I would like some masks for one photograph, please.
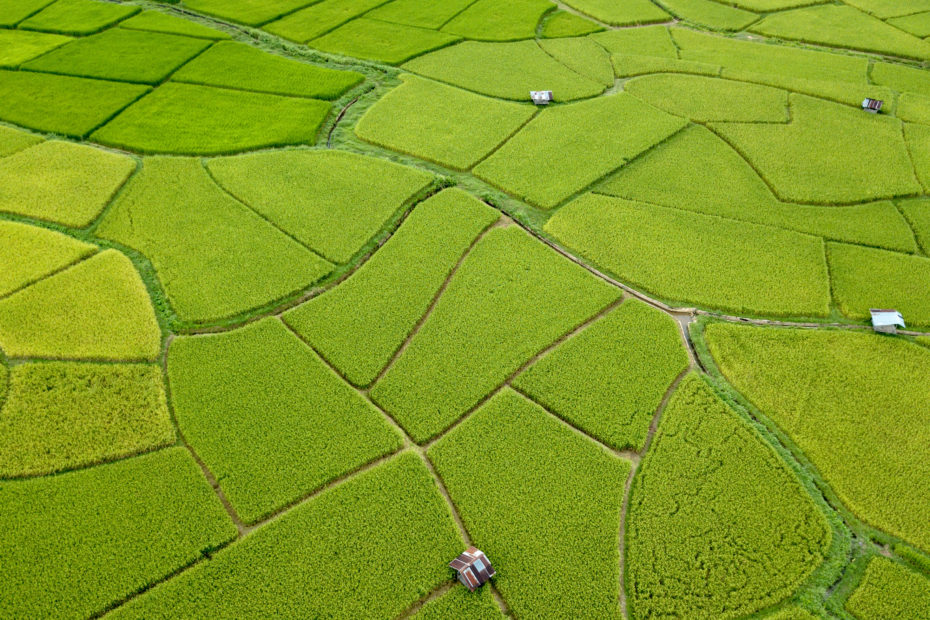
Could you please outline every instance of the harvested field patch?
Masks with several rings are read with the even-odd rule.
[[[402,206],[431,184],[433,177],[424,171],[399,165],[385,160],[332,150],[290,150],[211,160],[207,167],[223,187],[295,238],[308,245],[333,262],[346,263],[369,241]]]
[[[856,617],[865,619],[894,618],[913,618],[917,620],[925,620],[930,617],[930,608],[926,605],[930,598],[930,580],[899,563],[885,557],[876,557],[870,561],[862,580],[846,602],[845,609]]]
[[[595,96],[604,92],[604,86],[569,69],[548,55],[533,41],[501,43],[466,41],[414,59],[404,64],[403,68],[412,72],[486,95],[520,101],[529,101],[529,91],[541,89],[541,84],[553,92],[554,100],[561,102]]]
[[[160,367],[153,365],[93,364],[68,362],[18,364],[11,369],[9,392],[0,413],[0,428],[4,441],[0,446],[0,478],[46,474],[128,456],[175,443],[175,432],[169,416]]]
[[[93,0],[58,0],[19,24],[19,28],[71,35],[89,35],[100,31],[141,11],[140,7]]]
[[[900,339],[859,332],[762,328],[712,323],[705,331],[710,351],[727,380],[792,439],[843,502],[858,517],[876,527],[907,540],[926,551],[930,550],[930,527],[924,516],[930,497],[926,482],[930,473],[930,462],[925,458],[930,416],[930,386],[924,379],[930,372],[930,351]]]
[[[586,35],[591,33],[603,31],[603,27],[597,24],[575,14],[560,10],[557,10],[544,17],[541,36],[547,38],[574,37]]]
[[[624,485],[631,465],[577,434],[516,393],[506,388],[428,451],[476,545],[486,553],[498,572],[495,583],[517,617],[577,617],[620,618],[617,532]],[[540,575],[555,574],[585,575],[584,579],[541,580]],[[474,446],[481,446],[481,467],[474,467]]]
[[[71,38],[65,36],[28,31],[12,30],[0,30],[0,67],[16,67],[23,63],[69,42]]]
[[[840,309],[846,316],[856,319],[868,318],[870,308],[895,308],[904,315],[906,322],[918,325],[930,325],[930,297],[927,293],[930,288],[930,258],[896,253],[878,249],[835,243],[830,243],[827,248],[834,295]]]
[[[8,595],[0,599],[0,613],[9,617],[55,617],[65,612],[82,617],[102,613],[108,606],[161,579],[235,537],[236,530],[193,458],[184,448],[171,448],[120,462],[52,477],[20,481],[5,481],[0,489],[0,508],[6,525],[0,538],[0,553],[6,559],[0,566],[0,578]]]
[[[328,100],[336,99],[349,89],[360,83],[364,79],[361,74],[350,71],[339,71],[316,66],[269,53],[249,45],[233,42],[220,42],[172,76],[173,81],[191,83],[276,94],[309,97]]]
[[[399,64],[411,58],[458,41],[460,37],[442,32],[366,18],[358,18],[308,43],[311,47],[330,53],[394,64]]]
[[[590,185],[635,156],[681,129],[686,122],[655,109],[630,96],[622,94],[550,109],[543,112],[474,170],[475,175],[516,196],[542,208],[551,208]],[[623,126],[624,132],[601,130],[606,125]]]
[[[682,345],[680,329],[674,320],[660,311],[636,300],[629,300],[532,365],[514,381],[514,386],[570,423],[618,450],[642,450],[654,414],[666,392],[676,377],[688,367],[689,359]]]
[[[51,132],[81,138],[87,135],[118,112],[150,90],[148,86],[22,71],[0,70],[0,119],[43,132]]]
[[[401,438],[375,408],[327,367],[319,357],[276,319],[269,318],[225,334],[177,338],[170,347],[167,364],[175,412],[181,431],[216,477],[227,497],[245,523],[255,523],[326,484],[330,481],[401,447]]]
[[[76,40],[24,65],[25,69],[37,71],[111,80],[157,84],[163,81],[180,66],[209,46],[209,41],[175,35],[114,28],[99,34]]]
[[[548,0],[512,0],[504,4],[497,0],[478,0],[442,27],[441,31],[475,40],[500,41],[509,41],[534,38],[539,24],[544,14],[554,9],[555,5]]]
[[[295,241],[225,193],[213,183],[200,161],[193,159],[156,157],[145,159],[142,172],[131,181],[95,230],[95,236],[119,242],[140,252],[150,259],[172,306],[183,321],[206,322],[233,316],[278,300],[309,286],[324,277],[333,266]]]
[[[322,0],[264,26],[264,30],[287,39],[301,43],[306,43],[379,6],[385,4],[387,0]]]
[[[814,237],[780,229],[673,210],[588,193],[559,210],[545,225],[545,230],[560,242],[631,285],[677,303],[694,304],[740,313],[781,316],[826,316],[829,312],[830,295],[822,241]]]
[[[5,251],[0,254],[0,296],[4,296],[45,276],[90,255],[96,251],[96,247],[50,230],[15,222],[0,221],[0,245]]]
[[[135,169],[136,163],[129,157],[86,146],[63,141],[54,140],[40,143],[0,160],[0,210],[38,219],[56,222],[73,227],[83,227],[92,223]]]
[[[185,7],[198,12],[241,23],[252,26],[258,26],[313,3],[316,0],[184,0]]]
[[[196,616],[251,617],[265,615],[271,608],[285,616],[324,616],[349,620],[362,617],[394,617],[451,576],[446,563],[464,549],[447,506],[425,466],[415,454],[408,453],[325,492],[218,553],[176,579],[159,586],[117,611],[115,618],[191,617]]]
[[[415,207],[398,231],[352,276],[333,290],[314,298],[284,315],[284,320],[352,382],[362,386],[370,384],[413,329],[462,255],[477,236],[500,216],[498,212],[458,189],[448,189]]]
[[[368,110],[356,126],[355,133],[365,141],[460,170],[469,169],[514,133],[536,113],[531,105],[500,101],[408,74],[401,75],[403,83],[378,101],[373,107]]]
[[[491,230],[465,259],[420,330],[413,337],[408,346],[371,392],[373,399],[390,412],[417,442],[426,441],[448,427],[490,393],[535,354],[618,298],[618,292],[516,227]]]
[[[0,348],[11,357],[67,358],[71,359],[152,360],[159,354],[161,334],[145,287],[128,258],[114,250],[106,250],[70,268],[19,291],[0,301]]]
[[[146,10],[120,23],[121,28],[186,36],[211,40],[223,40],[231,38],[229,34],[203,25],[197,22],[177,17],[168,13],[154,10]]]
[[[828,524],[794,474],[778,455],[695,374],[683,380],[665,410],[655,440],[633,485],[626,536],[628,605],[633,618],[672,616],[733,618],[751,614],[788,598],[822,561],[830,548],[831,532]]]
[[[476,0],[437,0],[425,3],[420,0],[394,0],[366,13],[366,17],[404,25],[428,29],[439,29]]]
[[[169,82],[134,104],[92,135],[92,139],[104,144],[145,153],[202,154],[224,154],[265,147],[314,143],[319,127],[328,114],[331,106],[329,102]]]

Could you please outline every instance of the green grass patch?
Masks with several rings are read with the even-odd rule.
[[[545,224],[545,230],[560,242],[631,285],[675,303],[694,304],[742,314],[788,316],[826,316],[829,312],[830,294],[822,240],[790,231],[588,194],[563,207]]]
[[[845,3],[872,14],[881,19],[900,16],[909,15],[921,11],[926,11],[930,10],[930,0],[845,0]]]
[[[820,620],[823,616],[818,616],[797,605],[789,605],[769,614],[762,616],[766,620]]]
[[[577,617],[620,618],[617,536],[624,483],[631,466],[547,415],[542,409],[510,390],[504,390],[429,450],[429,458],[434,462],[476,545],[486,553],[498,572],[495,583],[517,617]],[[476,467],[474,449],[480,445],[480,467]],[[542,575],[566,575],[564,579],[546,580]],[[572,575],[584,575],[583,579],[568,578]]]
[[[324,493],[256,531],[178,577],[155,588],[117,611],[115,618],[194,617],[260,617],[272,611],[288,617],[321,617],[345,619],[395,617],[452,575],[446,564],[464,549],[450,513],[426,467],[416,455],[407,453]]]
[[[901,121],[886,116],[866,114],[857,109],[800,95],[791,95],[792,121],[788,124],[716,123],[711,127],[736,147],[774,188],[779,197],[787,201],[815,203],[858,202],[918,193],[921,189],[914,176],[901,128]],[[871,163],[876,159],[884,164],[878,169]],[[861,157],[864,152],[870,152],[870,158]]]
[[[596,96],[604,91],[604,85],[572,71],[548,55],[533,41],[501,43],[466,41],[414,59],[404,64],[403,68],[412,72],[486,95],[511,100],[530,101],[530,90],[552,90],[554,99],[561,102]]]
[[[45,72],[121,81],[157,84],[163,81],[180,66],[212,44],[205,40],[168,34],[114,28],[99,34],[76,40],[24,65],[25,69]]]
[[[516,227],[491,230],[465,259],[425,322],[404,351],[371,392],[373,399],[391,413],[417,442],[424,441],[444,430],[477,404],[534,355],[616,299],[618,292]]]
[[[693,126],[622,168],[597,187],[596,191],[628,199],[789,229],[852,243],[860,243],[908,252],[916,251],[913,235],[908,224],[890,201],[843,207],[833,206],[808,206],[779,202],[751,166],[722,140],[703,127]]]
[[[12,27],[29,16],[40,11],[45,7],[51,4],[55,0],[0,0],[0,26],[5,27]]]
[[[482,588],[473,593],[468,591],[462,584],[457,583],[453,588],[438,598],[427,602],[415,613],[411,617],[417,620],[445,620],[449,618],[458,618],[464,620],[501,620],[505,617],[496,603],[490,588]]]
[[[0,210],[38,219],[56,222],[73,227],[83,227],[92,223],[135,169],[135,162],[126,156],[83,145],[54,140],[43,142],[0,160]]]
[[[647,27],[613,30],[600,33],[587,37],[604,47],[608,52],[615,53],[663,57],[671,59],[677,59],[678,55],[676,47],[672,40],[669,30],[666,26],[647,26]]]
[[[199,160],[157,157],[145,159],[142,171],[132,180],[94,231],[97,237],[116,241],[140,252],[149,258],[172,306],[183,321],[207,322],[237,315],[283,298],[313,284],[329,272],[332,266],[223,192],[210,178]]]
[[[642,302],[633,300],[626,302],[535,363],[514,381],[514,386],[575,426],[617,449],[642,450],[654,414],[667,390],[676,377],[688,367],[688,357],[682,346],[681,334],[675,320]]]
[[[695,374],[684,379],[665,410],[655,439],[633,484],[626,530],[628,607],[633,618],[670,617],[736,618],[748,615],[787,599],[822,562],[830,547],[831,529],[797,478],[778,454]]]
[[[443,32],[465,37],[469,39],[495,41],[509,41],[534,38],[539,24],[545,14],[556,7],[550,0],[512,0],[504,4],[496,0],[478,0],[442,27]]]
[[[802,8],[766,16],[749,30],[767,36],[818,44],[916,59],[930,59],[930,44],[902,31],[850,6],[829,4]]]
[[[595,23],[575,14],[560,10],[556,10],[544,17],[541,35],[544,38],[576,37],[603,31],[603,27]]]
[[[0,301],[0,346],[9,357],[21,357],[125,360],[154,360],[160,351],[161,334],[145,287],[128,258],[114,250],[106,250],[66,270],[19,291]]]
[[[266,147],[314,143],[321,124],[328,114],[331,106],[328,102],[179,83],[170,83],[162,86],[130,107],[92,135],[92,139],[107,145],[147,153],[204,154],[222,154]]]
[[[366,16],[371,18],[399,24],[428,29],[438,29],[474,2],[476,0],[435,0],[427,3],[420,0],[393,0],[367,13]]]
[[[9,617],[86,617],[102,613],[107,607],[174,572],[235,537],[236,530],[193,458],[184,448],[173,448],[116,463],[47,478],[4,482],[0,491],[0,508],[5,524],[0,540],[0,552],[5,560],[0,566],[5,595],[0,600],[0,614]]]
[[[930,497],[926,482],[930,473],[930,464],[923,452],[930,434],[930,412],[926,405],[930,396],[930,384],[924,379],[930,372],[930,351],[903,340],[862,332],[766,328],[712,323],[705,330],[709,350],[726,379],[788,435],[848,508],[862,520],[893,535],[905,538],[925,551],[930,550],[930,524],[924,516]]]
[[[874,557],[869,563],[862,580],[845,603],[846,610],[858,618],[870,619],[891,618],[906,618],[925,619],[930,617],[927,604],[930,599],[930,580],[918,573],[891,559],[883,557]]]
[[[904,65],[881,62],[877,62],[873,65],[870,75],[872,80],[877,84],[889,87],[902,92],[907,91],[930,97],[930,83],[927,79],[928,72],[924,69]]]
[[[168,373],[175,412],[181,431],[216,477],[228,499],[245,522],[253,523],[308,494],[336,478],[401,447],[401,437],[370,403],[333,373],[316,354],[275,318],[268,318],[230,333],[180,338],[173,342],[168,353]]]
[[[69,37],[58,35],[28,31],[12,30],[0,30],[0,67],[16,67],[25,62],[63,45],[73,40]]]
[[[4,157],[12,154],[44,141],[42,137],[14,128],[0,125],[0,157]]]
[[[433,179],[431,175],[421,170],[402,166],[385,160],[332,150],[293,150],[255,154],[209,161],[208,168],[223,187],[295,238],[315,249],[329,260],[346,264],[386,223],[406,203],[429,186]]]
[[[49,274],[85,258],[96,251],[96,247],[53,231],[15,222],[0,221],[0,245],[5,251],[0,254],[0,296],[4,296],[16,290],[34,282]]]
[[[898,205],[907,221],[913,231],[917,241],[925,255],[930,255],[930,199],[924,198],[898,202]]]
[[[401,227],[357,272],[336,288],[286,313],[283,319],[356,385],[369,385],[413,329],[462,255],[476,237],[499,217],[499,213],[459,189],[448,189],[415,207]]]
[[[896,116],[901,120],[930,125],[930,97],[913,93],[907,92],[900,95],[897,104],[895,112]],[[920,173],[926,174],[922,169]]]
[[[532,106],[497,100],[405,73],[401,85],[382,98],[369,109],[355,127],[355,134],[365,141],[459,170],[469,169],[519,129],[536,112]]]
[[[264,26],[264,30],[287,39],[301,43],[306,43],[379,6],[385,4],[387,0],[323,0]]]
[[[18,364],[11,369],[9,392],[0,414],[0,431],[6,440],[0,446],[0,478],[51,473],[124,457],[172,444],[175,440],[175,432],[169,415],[160,366],[144,364],[93,364],[68,362]]]
[[[721,31],[741,31],[759,18],[757,14],[720,3],[713,0],[662,0],[661,4],[667,10],[683,20]]]
[[[769,122],[774,123],[788,122],[788,92],[762,85],[694,75],[663,74],[637,78],[624,85],[624,91],[662,110],[700,122],[717,121]]]
[[[19,24],[19,28],[72,35],[87,35],[99,32],[116,23],[141,11],[140,7],[93,0],[57,0],[57,1]]]
[[[566,5],[603,23],[615,26],[623,26],[661,22],[671,20],[672,16],[655,4],[647,0],[632,0],[618,3],[607,0],[570,0]]]
[[[319,67],[266,52],[246,44],[231,42],[220,42],[172,76],[173,81],[193,83],[276,94],[309,97],[329,100],[336,99],[349,89],[360,83],[365,77],[354,71],[340,71]]]
[[[930,298],[927,293],[930,288],[930,258],[844,244],[831,243],[827,246],[834,296],[841,311],[850,318],[863,319],[869,317],[869,308],[895,308],[903,314],[908,324],[930,325]]]
[[[930,190],[930,126],[907,123],[904,128],[904,132],[908,148],[914,167],[914,171],[925,191]]]
[[[922,38],[930,37],[930,11],[889,19],[887,23],[895,27],[905,31],[915,36]]]
[[[411,58],[458,41],[460,37],[442,32],[366,18],[358,18],[308,43],[312,47],[325,52],[393,64],[399,64]]]
[[[545,110],[498,150],[474,169],[475,175],[529,203],[544,208],[551,208],[595,182],[637,155],[685,126],[683,119],[673,117],[623,93],[612,96]],[[604,131],[605,127],[623,126],[624,131]]]
[[[541,40],[537,41],[541,48],[557,60],[574,71],[601,83],[608,87],[613,86],[615,81],[610,55],[605,49],[590,38],[574,37],[568,38]]]
[[[258,26],[313,3],[316,0],[184,0],[184,6],[191,10],[251,26]]]
[[[180,35],[211,40],[223,40],[231,38],[229,34],[203,25],[197,22],[181,18],[168,13],[154,10],[146,10],[120,23],[121,28]]]
[[[87,135],[118,112],[150,90],[147,86],[65,76],[19,71],[0,70],[0,119],[39,131],[56,133],[81,138]]]
[[[670,59],[661,57],[613,54],[612,59],[615,75],[618,79],[658,73],[676,73],[711,76],[718,76],[721,71],[720,66],[684,60]]]

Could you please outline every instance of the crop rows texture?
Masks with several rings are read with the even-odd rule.
[[[422,327],[413,337],[407,347],[371,392],[373,399],[386,409],[418,443],[431,438],[452,424],[489,394],[535,354],[618,298],[618,292],[514,226],[490,231],[465,259]]]
[[[624,78],[661,73],[675,73],[714,76],[718,76],[721,70],[719,66],[691,61],[648,56],[613,54],[612,61],[616,77]]]
[[[606,0],[570,0],[565,4],[603,23],[615,26],[623,26],[666,21],[671,19],[670,15],[653,3],[646,0],[633,0],[629,2],[617,3]]]
[[[240,314],[250,309],[268,304],[311,285],[331,271],[332,265],[295,241],[225,193],[211,180],[200,161],[193,159],[154,157],[144,159],[142,171],[132,180],[107,212],[95,232],[98,237],[119,242],[144,254],[152,263],[171,304],[180,319],[191,322],[206,322]]]
[[[365,141],[431,161],[459,170],[469,169],[519,129],[536,112],[531,106],[493,99],[408,74],[402,76],[403,83],[380,100],[366,112],[355,128],[355,133]]]
[[[930,552],[930,528],[925,517],[930,498],[925,482],[930,474],[930,462],[922,455],[928,440],[930,387],[924,379],[930,372],[930,351],[902,340],[864,333],[763,328],[712,323],[705,330],[710,351],[727,380],[791,438],[844,503],[858,518]]]
[[[234,2],[227,0],[184,0],[185,7],[209,15],[252,26],[257,26],[268,22],[285,14],[313,3],[315,0],[238,0]]]
[[[930,199],[924,198],[905,201],[902,201],[898,203],[901,210],[914,232],[917,241],[926,256],[930,253]]]
[[[153,32],[159,32],[213,40],[223,40],[231,38],[228,34],[186,19],[180,18],[164,12],[149,10],[138,14],[120,23],[120,27],[130,29]]]
[[[921,38],[930,37],[930,12],[922,12],[910,15],[894,18],[887,20],[888,24]]]
[[[494,41],[506,41],[535,38],[537,26],[545,13],[554,8],[554,4],[548,0],[512,0],[504,4],[498,0],[478,0],[443,26],[442,31],[471,39]]]
[[[877,84],[887,86],[899,91],[906,91],[923,95],[930,96],[930,87],[925,78],[925,71],[911,66],[881,62],[877,62],[873,65],[870,75],[873,81]]]
[[[396,233],[351,277],[334,289],[286,313],[283,319],[354,384],[362,386],[370,384],[411,332],[467,248],[480,233],[498,219],[499,213],[459,189],[448,189],[418,205]]]
[[[402,440],[376,409],[337,376],[315,354],[277,319],[269,318],[225,334],[180,338],[173,342],[168,355],[168,371],[176,415],[182,432],[217,478],[222,489],[245,523],[254,523],[338,477],[399,448]]]
[[[39,143],[43,140],[41,137],[16,129],[0,125],[0,157],[5,157]]]
[[[206,165],[221,186],[279,227],[333,262],[346,263],[409,201],[433,182],[433,176],[422,170],[403,166],[386,160],[333,150],[292,150],[249,154],[235,157],[212,160]]]
[[[559,210],[545,225],[545,230],[563,244],[631,285],[676,302],[697,304],[743,314],[787,316],[826,316],[829,312],[830,293],[822,241],[817,238],[785,230],[642,204],[595,194],[586,194]]]
[[[330,100],[335,99],[362,81],[363,75],[352,71],[340,71],[319,67],[266,52],[252,46],[233,42],[220,42],[188,64],[171,77],[175,81],[284,95],[288,95]]]
[[[725,142],[704,127],[691,126],[676,136],[622,168],[596,187],[596,191],[628,199],[793,230],[845,242],[866,244],[906,252],[916,251],[914,237],[908,224],[891,201],[887,201],[851,206],[809,206],[780,202],[746,161]]]
[[[0,347],[10,357],[23,357],[118,360],[129,361],[155,359],[160,350],[161,334],[151,303],[144,285],[130,260],[115,250],[106,250],[74,266],[0,300]]]
[[[679,329],[674,319],[639,301],[629,300],[535,363],[514,381],[513,385],[575,426],[617,449],[642,450],[655,412],[671,383],[688,365],[688,357],[683,348]]]
[[[386,3],[386,0],[322,0],[264,26],[263,29],[275,35],[300,43],[306,43],[365,13],[370,10]]]
[[[0,119],[43,132],[51,132],[82,139],[115,114],[150,90],[148,86],[32,72],[0,70]]]
[[[600,95],[605,89],[604,85],[571,70],[548,55],[534,41],[526,41],[503,43],[486,43],[466,41],[414,59],[404,64],[403,68],[412,72],[486,95],[506,99],[522,101],[529,101],[529,91],[542,89],[553,90],[554,101],[563,102]]]
[[[474,0],[437,0],[425,3],[420,0],[393,0],[369,12],[365,15],[371,18],[394,23],[427,29],[438,29],[474,2]]]
[[[715,30],[726,31],[737,31],[742,30],[757,20],[758,16],[754,13],[716,2],[712,0],[662,0],[662,5],[681,18]]]
[[[93,364],[67,362],[17,364],[10,372],[9,392],[0,413],[0,434],[5,438],[0,447],[0,477],[46,474],[127,456],[171,444],[175,441],[175,433],[168,412],[160,368],[150,365]]]
[[[504,618],[493,597],[490,588],[484,587],[473,593],[468,591],[462,584],[456,584],[452,589],[438,598],[428,602],[413,615],[414,620],[447,620],[452,617],[461,620],[503,620]]]
[[[692,75],[659,74],[639,78],[631,81],[625,85],[623,90],[661,110],[699,122],[718,121],[787,123],[788,119],[788,93],[782,90],[756,84]]]
[[[103,612],[108,606],[161,579],[235,537],[236,530],[193,458],[184,448],[172,448],[87,470],[46,478],[4,482],[0,491],[0,514],[4,514],[4,526],[0,535],[0,576],[5,594],[0,600],[0,614],[6,617],[86,617]]]
[[[930,191],[930,155],[930,126],[908,123],[906,122],[904,132],[908,147],[914,166],[917,177],[925,191]]]
[[[0,30],[0,67],[14,67],[67,43],[72,40],[68,37],[60,35],[28,31],[10,30]]]
[[[498,572],[495,583],[517,617],[574,618],[578,617],[619,618],[619,553],[618,536],[623,490],[631,466],[575,432],[511,390],[505,389],[428,451],[475,544],[486,553]],[[563,575],[558,579],[546,579],[545,575]]]
[[[86,35],[93,34],[139,12],[141,7],[91,0],[58,0],[19,24],[19,28],[71,35]]]
[[[211,43],[205,40],[169,34],[114,28],[98,34],[76,40],[23,65],[24,69],[43,72],[156,85],[163,81],[180,66],[207,48]]]
[[[221,154],[266,147],[314,143],[320,125],[329,113],[331,104],[323,101],[179,83],[168,83],[136,102],[92,135],[92,139],[106,145],[147,153],[202,154]]]
[[[830,546],[831,534],[828,524],[787,464],[695,374],[684,379],[664,412],[655,440],[633,485],[626,536],[628,604],[632,618],[668,617],[711,618],[736,618],[758,611],[788,598],[822,561]]]
[[[912,14],[917,11],[925,11],[930,10],[930,2],[927,0],[846,0],[846,4],[848,4],[882,19]]]
[[[910,618],[914,620],[930,620],[930,580],[890,559],[882,557],[876,557],[870,561],[862,580],[846,602],[845,609],[858,618],[865,620],[885,618]]]
[[[669,29],[664,26],[650,26],[638,28],[609,31],[592,35],[589,38],[605,48],[608,52],[613,53],[644,55],[674,59],[678,59],[678,54],[675,44],[672,40]]]
[[[55,222],[74,227],[83,227],[92,223],[137,166],[131,158],[87,146],[63,141],[53,140],[41,143],[4,158],[0,160],[0,210],[34,218]]]
[[[543,208],[551,208],[603,177],[630,159],[684,127],[685,121],[667,114],[626,94],[621,94],[549,109],[542,112],[499,149],[473,169],[476,176],[530,203]],[[622,127],[623,131],[604,132],[602,128],[609,125]]]
[[[55,0],[0,0],[0,26],[5,27],[11,27],[22,21],[31,15],[38,12],[45,7],[51,4]]]
[[[175,579],[156,587],[117,611],[113,618],[256,617],[270,614],[288,617],[322,617],[343,619],[395,617],[414,602],[453,575],[446,563],[464,549],[448,508],[423,462],[413,453],[404,453],[395,459],[327,491],[264,526]]]
[[[56,232],[15,222],[0,221],[0,247],[4,248],[4,252],[0,254],[0,297],[4,296],[90,255],[96,251],[96,247]]]
[[[605,30],[599,25],[572,13],[556,10],[548,15],[544,20],[541,32],[541,35],[546,38],[578,37]]]
[[[450,34],[372,19],[358,18],[308,43],[308,45],[325,52],[393,64],[399,64],[411,58],[458,41],[460,37]]]
[[[930,258],[896,253],[878,249],[835,243],[829,243],[827,249],[834,296],[841,311],[850,318],[864,319],[869,317],[871,308],[895,308],[903,314],[907,322],[918,325],[930,326],[930,297],[927,293],[930,288]]]
[[[558,61],[574,71],[601,83],[606,87],[612,87],[615,80],[610,55],[606,50],[593,40],[587,37],[581,38],[580,37],[544,40],[537,41],[540,47]]]

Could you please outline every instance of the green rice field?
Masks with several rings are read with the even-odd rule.
[[[0,619],[167,619],[502,620],[930,620],[930,0],[0,0]],[[484,552],[495,573],[474,589],[448,564],[472,545]],[[874,310],[901,313],[900,325],[873,325]]]

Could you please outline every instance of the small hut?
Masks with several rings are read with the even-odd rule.
[[[893,309],[870,309],[871,318],[873,330],[877,332],[894,334],[897,333],[897,327],[905,328],[906,326],[901,313]]]
[[[472,546],[448,564],[450,567],[457,571],[458,575],[458,580],[471,591],[474,591],[496,574],[496,572],[483,552]]]
[[[871,113],[878,114],[881,110],[883,106],[883,101],[869,98],[865,98],[862,103],[862,108],[863,110]]]
[[[547,90],[545,91],[530,91],[531,99],[535,105],[548,105],[553,99],[553,95],[552,91]]]

